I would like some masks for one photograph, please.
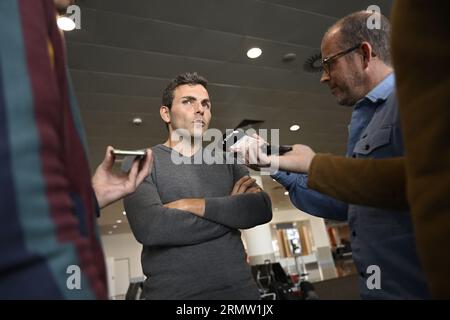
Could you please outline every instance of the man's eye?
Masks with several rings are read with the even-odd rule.
[[[182,103],[185,104],[190,104],[193,102],[190,100],[183,100]]]

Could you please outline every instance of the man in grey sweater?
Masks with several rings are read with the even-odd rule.
[[[160,109],[160,113],[169,130],[169,138],[165,143],[153,147],[153,168],[151,173],[133,195],[127,197],[124,202],[127,216],[136,239],[143,244],[142,261],[143,270],[147,278],[144,287],[144,296],[148,299],[259,299],[259,294],[248,264],[239,229],[245,229],[269,222],[272,217],[270,197],[248,176],[248,170],[243,166],[235,164],[186,164],[202,151],[201,144],[194,143],[195,138],[201,138],[208,126],[211,118],[211,104],[207,90],[207,81],[196,73],[187,73],[178,76],[169,83],[163,94],[163,105]],[[189,135],[188,148],[176,138],[176,133],[181,130]],[[183,160],[181,164],[175,164],[173,160],[174,155]]]

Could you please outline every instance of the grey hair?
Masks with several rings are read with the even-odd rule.
[[[391,66],[390,37],[390,22],[385,16],[377,12],[365,11],[360,11],[351,14],[337,21],[327,32],[327,34],[332,30],[339,29],[340,41],[339,45],[343,50],[357,45],[358,43],[367,42],[372,46],[373,55],[378,57],[387,65]],[[380,19],[380,28],[368,29],[367,22],[372,15],[379,15],[374,19]]]

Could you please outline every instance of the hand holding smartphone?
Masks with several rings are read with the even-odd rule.
[[[231,148],[238,148],[242,144],[246,145],[250,145],[251,143],[256,141],[256,139],[248,135],[242,129],[238,129],[233,131],[229,135],[224,135],[223,140],[223,149],[225,152],[229,152]],[[267,144],[266,142],[262,148],[263,152],[269,155],[281,155],[292,150],[291,146],[282,145],[278,146]]]

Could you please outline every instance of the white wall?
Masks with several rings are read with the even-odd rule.
[[[127,234],[122,234],[103,236],[101,238],[103,249],[105,254],[105,258],[111,257],[115,259],[124,258],[128,258],[130,262],[130,270],[131,278],[142,277],[143,275],[141,264],[141,257],[142,245],[137,242],[134,237],[132,233],[125,233]]]
[[[298,221],[305,221],[309,220],[311,226],[311,230],[315,247],[330,246],[330,243],[325,224],[324,220],[308,214],[296,209],[292,209],[290,210],[284,210],[274,211],[273,218],[270,223],[273,224],[289,222]]]

